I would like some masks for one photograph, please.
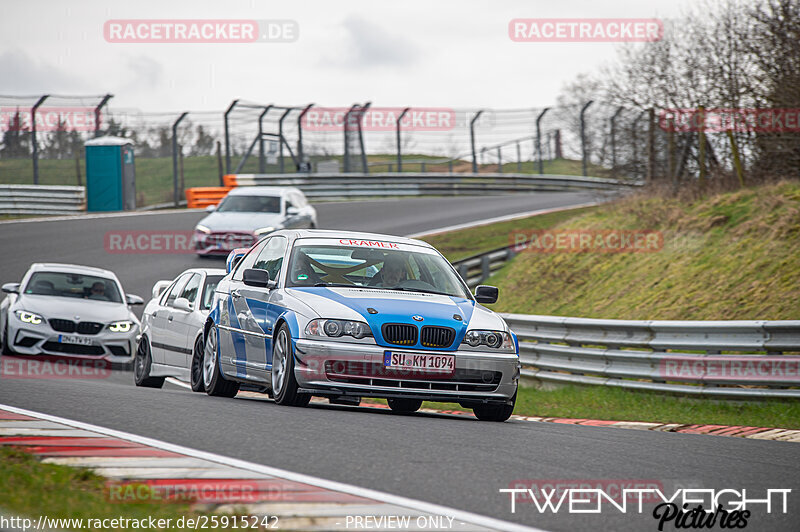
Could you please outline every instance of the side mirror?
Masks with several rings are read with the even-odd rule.
[[[230,252],[226,260],[226,273],[230,273],[236,267],[238,263],[241,259],[249,250],[249,248],[236,248]]]
[[[297,207],[293,206],[287,206],[286,212],[288,216],[298,215],[300,211]]]
[[[208,205],[205,209],[206,212],[211,213],[215,211],[216,209],[216,205]]]
[[[269,274],[266,270],[249,268],[251,269],[245,269],[243,273],[243,281],[245,285],[250,286],[264,288],[272,288],[276,284],[269,280]]]
[[[491,304],[496,303],[499,295],[499,291],[497,287],[490,286],[486,285],[479,285],[476,289],[475,294],[475,298],[478,303],[485,304]]]
[[[144,301],[140,296],[136,295],[129,294],[127,295],[126,296],[126,301],[128,305],[140,305],[144,304]]]
[[[191,304],[187,298],[180,297],[174,300],[173,305],[174,308],[180,310],[190,312],[192,309]]]
[[[154,284],[152,291],[152,298],[154,299],[160,297],[163,293],[165,289],[171,285],[172,281],[166,280],[160,280]]]
[[[4,293],[13,294],[19,294],[20,284],[21,283],[7,283],[2,285],[2,290]]]

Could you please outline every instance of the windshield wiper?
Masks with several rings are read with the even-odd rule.
[[[453,296],[447,293],[431,290],[422,289],[416,288],[407,288],[397,286],[399,287],[375,287],[385,290],[391,290],[413,292],[426,293],[431,294],[449,296]]]
[[[357,288],[368,288],[358,285],[354,284],[340,283],[333,283],[319,282],[312,285],[315,287],[334,287]]]

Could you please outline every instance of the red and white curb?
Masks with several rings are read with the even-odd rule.
[[[213,495],[202,501],[204,512],[241,513],[242,509],[251,516],[278,516],[277,528],[284,530],[400,529],[397,523],[407,523],[403,530],[448,529],[462,531],[537,531],[537,529],[439,505],[226,457],[120,431],[0,404],[0,444],[17,446],[39,457],[43,462],[87,468],[109,479],[113,498],[113,488],[133,482],[154,487],[169,485],[173,491],[180,485],[192,491],[213,489],[222,496],[215,499]],[[239,489],[248,488],[245,500],[231,499],[233,486]],[[359,521],[370,526],[354,526]]]

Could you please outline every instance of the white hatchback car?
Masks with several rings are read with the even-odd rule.
[[[204,391],[201,368],[203,353],[203,327],[210,309],[216,286],[226,273],[224,269],[196,268],[186,270],[171,281],[158,281],[153,288],[152,298],[145,307],[142,318],[141,334],[134,361],[134,381],[137,386],[161,388],[167,376],[191,382],[193,391]]]
[[[8,295],[0,305],[0,329],[2,333],[3,355],[51,355],[81,357],[95,357],[118,363],[128,363],[132,360],[140,323],[129,306],[143,303],[142,297],[126,294],[114,272],[98,268],[68,264],[36,263],[31,265],[20,283],[6,283],[1,288]]]

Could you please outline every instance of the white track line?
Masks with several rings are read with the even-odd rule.
[[[439,505],[338,482],[245,461],[177,445],[138,435],[24,409],[8,405],[0,404],[0,409],[23,415],[66,425],[78,429],[90,431],[160,449],[237,468],[307,484],[329,490],[341,492],[356,496],[432,514],[450,516],[467,523],[503,531],[538,532],[546,532],[541,529],[526,526]]]
[[[5,220],[0,221],[0,225],[9,224],[62,221],[98,219],[107,218],[116,218],[138,216],[148,216],[166,214],[193,213],[203,212],[205,209],[184,209],[169,209],[149,211],[141,211],[121,212],[75,215],[48,216],[40,217]]]
[[[405,236],[408,238],[418,238],[459,230],[519,219],[533,216],[546,214],[569,210],[595,206],[600,204],[600,202],[591,202],[589,203],[579,204],[562,207],[538,210],[512,214],[455,225],[426,231]]]

